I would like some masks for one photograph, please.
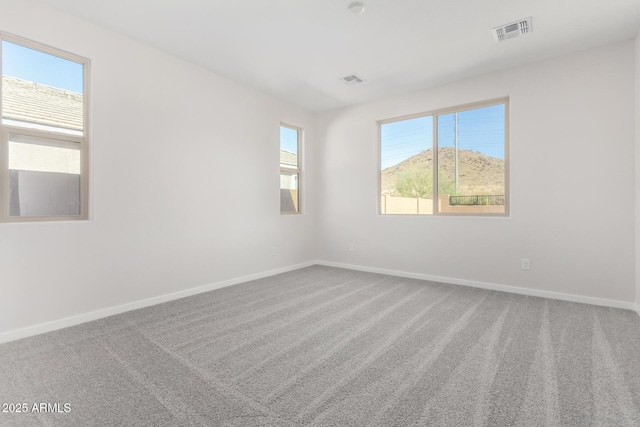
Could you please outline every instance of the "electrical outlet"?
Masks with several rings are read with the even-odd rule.
[[[521,262],[521,266],[522,270],[530,270],[530,260],[528,259],[522,259]]]
[[[349,252],[355,252],[355,247],[354,243],[350,243],[349,246]]]

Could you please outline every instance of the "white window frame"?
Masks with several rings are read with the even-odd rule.
[[[83,125],[82,134],[78,135],[74,132],[60,132],[42,127],[26,127],[3,124],[2,116],[0,119],[0,223],[40,222],[55,221],[89,220],[89,139],[90,129],[89,125],[90,87],[90,60],[80,56],[8,33],[0,32],[0,77],[2,73],[2,41],[6,41],[84,65],[83,66]],[[9,189],[9,134],[23,135],[61,141],[61,145],[68,143],[78,143],[80,148],[80,215],[32,216],[10,216]],[[0,84],[0,116],[3,110],[2,103],[2,84]]]
[[[438,216],[455,216],[510,217],[510,103],[510,97],[503,97],[425,112],[381,120],[377,121],[378,137],[377,188],[377,213],[381,216],[423,216],[427,217]],[[504,212],[496,213],[468,212],[440,212],[438,206],[438,117],[444,115],[496,105],[504,105],[504,141],[505,195]],[[432,139],[433,161],[433,214],[396,214],[382,213],[382,172],[380,168],[382,156],[382,137],[381,126],[385,124],[424,117],[433,116],[433,135]]]
[[[302,157],[303,141],[303,128],[281,122],[279,128],[284,127],[296,131],[297,135],[297,167],[295,168],[290,165],[285,165],[280,162],[280,176],[284,173],[288,173],[297,174],[298,178],[298,207],[297,211],[284,211],[280,210],[280,215],[297,215],[302,213],[302,203],[303,186],[302,184],[303,180],[302,163],[303,155]],[[279,143],[279,154],[282,147],[280,138]]]

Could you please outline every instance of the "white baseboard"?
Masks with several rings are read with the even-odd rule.
[[[488,283],[468,280],[414,273],[370,267],[358,265],[347,264],[318,260],[316,264],[327,266],[389,275],[437,282],[458,285],[525,295],[594,305],[625,309],[634,310],[640,315],[640,306],[631,302],[605,299],[569,294],[513,286]]]
[[[124,304],[73,316],[6,332],[0,333],[0,344],[7,342],[56,330],[103,318],[129,311],[146,307],[182,298],[246,282],[263,278],[317,264],[314,262],[303,263],[262,272],[214,283],[167,294],[136,301]]]
[[[604,299],[525,288],[437,276],[349,264],[339,263],[321,260],[316,260],[240,277],[180,291],[77,315],[57,320],[10,331],[0,333],[0,344],[76,325],[129,311],[154,305],[246,282],[259,279],[310,266],[314,264],[389,275],[472,287],[518,294],[618,308],[634,310],[640,315],[640,305],[629,302]]]

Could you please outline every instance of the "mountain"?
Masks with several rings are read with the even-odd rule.
[[[458,173],[459,195],[483,195],[490,194],[501,195],[505,193],[504,185],[505,171],[504,160],[469,150],[458,149],[458,161],[459,169]],[[432,149],[428,149],[397,164],[381,171],[381,194],[386,195],[399,196],[396,187],[397,177],[416,168],[432,170],[433,153]],[[455,149],[451,147],[439,148],[439,180],[445,179],[455,184]]]

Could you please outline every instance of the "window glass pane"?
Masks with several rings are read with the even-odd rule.
[[[290,212],[292,213],[299,212],[299,173],[295,172],[285,172],[281,171],[280,176],[280,190],[281,196],[280,200],[281,206],[281,212]]]
[[[438,193],[441,212],[474,213],[505,213],[505,106],[502,104],[438,116]]]
[[[380,144],[381,173],[380,178],[381,200],[381,214],[433,214],[433,116],[426,116],[417,118],[382,124],[380,128]]]
[[[296,169],[299,167],[298,162],[299,162],[298,157],[298,137],[299,133],[298,130],[284,126],[280,126],[280,161],[281,167],[287,167]]]
[[[79,144],[70,142],[38,137],[9,134],[9,158],[10,190],[9,194],[10,216],[75,216],[80,215],[80,175],[81,165]]]
[[[6,41],[2,41],[2,124],[81,135],[83,131],[83,64]]]

